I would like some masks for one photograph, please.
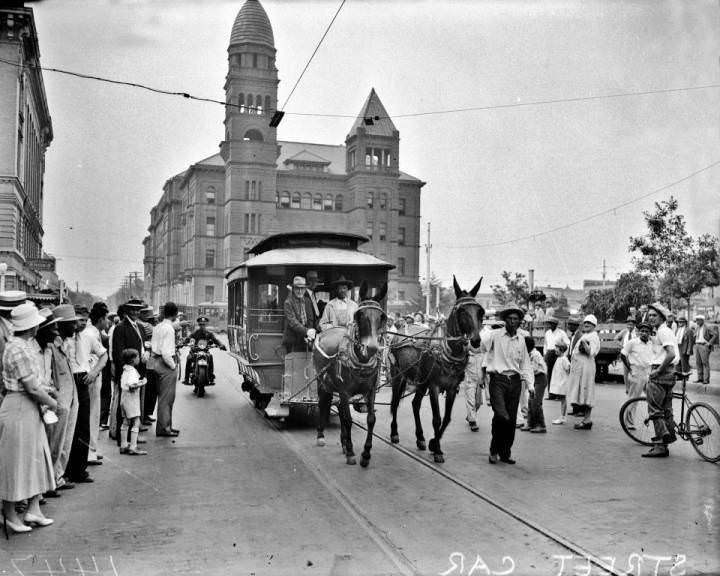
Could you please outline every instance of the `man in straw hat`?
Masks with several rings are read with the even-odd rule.
[[[666,323],[670,311],[660,303],[656,302],[648,306],[647,318],[650,325],[654,327],[656,332],[653,341],[653,355],[646,394],[647,398],[649,419],[653,422],[655,432],[654,445],[651,450],[641,456],[651,458],[669,456],[668,444],[676,441],[672,403],[673,398],[672,393],[675,382],[674,367],[680,359],[675,336]]]
[[[357,304],[349,297],[349,291],[353,288],[353,283],[342,275],[336,280],[329,285],[336,290],[336,297],[330,300],[326,306],[319,324],[322,331],[334,327],[346,327],[353,323],[354,315],[358,308]]]
[[[532,367],[524,338],[517,332],[525,311],[515,305],[509,305],[500,312],[499,316],[505,323],[505,327],[493,331],[489,339],[485,362],[489,380],[490,397],[494,414],[492,422],[492,437],[490,447],[489,462],[495,465],[499,461],[509,464],[516,463],[511,457],[511,451],[515,435],[517,414],[523,382],[529,389],[533,389],[534,379]]]
[[[14,290],[8,291],[0,292],[0,405],[4,396],[4,391],[2,373],[2,356],[4,351],[5,345],[13,333],[11,318],[11,313],[14,308],[26,302],[26,292]]]

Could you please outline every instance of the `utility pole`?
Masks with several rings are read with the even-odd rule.
[[[603,290],[605,289],[606,285],[606,260],[607,259],[603,258],[602,278],[602,286]]]
[[[432,246],[430,241],[431,229],[431,225],[428,221],[427,228],[426,257],[426,316],[430,314],[431,286],[430,279],[431,275],[430,268],[431,254],[431,250]]]

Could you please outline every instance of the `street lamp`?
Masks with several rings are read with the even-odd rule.
[[[7,264],[1,261],[0,266],[0,292],[4,292],[5,290],[5,276],[7,272],[8,268]]]

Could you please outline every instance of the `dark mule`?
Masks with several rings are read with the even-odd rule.
[[[475,299],[483,278],[468,292],[461,289],[453,276],[453,282],[456,300],[447,320],[445,334],[437,339],[413,341],[409,338],[398,337],[390,346],[394,361],[391,365],[392,390],[391,411],[392,415],[391,430],[391,442],[396,443],[400,442],[397,427],[397,408],[405,392],[408,381],[412,381],[416,387],[412,403],[416,432],[416,443],[419,450],[426,448],[420,417],[420,409],[423,397],[428,391],[431,404],[434,435],[428,446],[433,453],[435,462],[442,463],[444,458],[440,443],[441,438],[451,419],[452,409],[459,385],[463,378],[468,359],[468,343],[478,348],[480,344],[480,332],[485,312],[483,308]],[[446,395],[444,416],[441,420],[438,396],[442,390]]]
[[[367,399],[367,435],[361,457],[361,465],[365,467],[369,464],[375,418],[374,403],[380,362],[378,356],[381,336],[386,327],[386,314],[380,304],[387,292],[387,282],[375,296],[367,297],[368,285],[364,280],[360,289],[360,301],[352,325],[348,328],[332,328],[319,334],[313,349],[313,361],[318,380],[318,403],[317,442],[320,447],[325,445],[324,430],[328,422],[333,393],[337,393],[339,397],[339,411],[341,430],[341,444],[348,464],[356,464],[351,437],[352,419],[348,402],[352,396],[361,395]]]

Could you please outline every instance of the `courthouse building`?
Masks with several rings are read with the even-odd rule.
[[[194,315],[201,304],[226,300],[224,273],[247,259],[247,250],[268,235],[294,231],[344,231],[365,235],[370,241],[360,248],[397,266],[390,273],[389,305],[396,309],[409,300],[421,302],[418,276],[420,233],[420,195],[424,182],[399,170],[399,134],[375,91],[371,90],[343,144],[277,141],[277,128],[269,125],[277,104],[278,73],[273,33],[269,19],[259,0],[247,0],[240,10],[232,28],[228,52],[228,72],[225,83],[226,105],[224,137],[219,152],[199,161],[166,181],[160,200],[151,210],[148,236],[144,239],[146,296],[156,308],[167,300],[176,301]]]
[[[42,272],[53,273],[55,260],[43,254],[43,182],[45,167],[45,153],[53,138],[53,134],[40,65],[40,56],[33,12],[20,1],[7,1],[0,6],[0,274],[4,273],[5,289],[19,289],[31,292],[44,286]]]

